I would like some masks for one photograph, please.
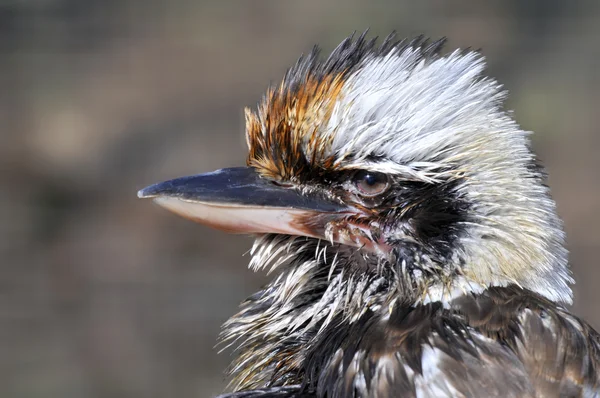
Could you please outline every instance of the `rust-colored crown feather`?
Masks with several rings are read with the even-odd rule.
[[[343,84],[343,74],[319,77],[310,74],[301,86],[290,89],[284,81],[277,89],[269,89],[256,115],[246,108],[246,127],[249,150],[248,165],[256,168],[260,173],[269,178],[280,181],[298,181],[299,177],[310,171],[321,169],[330,169],[334,163],[334,157],[324,158],[324,151],[328,146],[327,139],[332,137],[320,134],[323,122],[329,119]]]
[[[376,39],[366,40],[366,32],[356,39],[351,36],[345,40],[323,61],[319,59],[320,50],[316,46],[307,57],[301,57],[295,65],[286,74],[281,84],[274,88],[270,88],[259,105],[257,114],[248,108],[245,109],[247,142],[249,149],[247,164],[255,168],[266,177],[281,181],[301,181],[309,175],[319,174],[321,170],[332,171],[343,154],[326,154],[336,133],[323,131],[342,92],[348,76],[370,58],[382,57],[392,53],[399,53],[412,46],[420,51],[420,55],[416,60],[435,57],[443,46],[445,38],[429,44],[428,40],[421,36],[411,40],[395,40],[394,34],[387,37],[381,45],[376,46]]]

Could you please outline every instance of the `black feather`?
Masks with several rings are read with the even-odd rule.
[[[287,386],[281,387],[270,388],[236,392],[217,396],[216,398],[313,398],[317,395],[303,391],[300,386]]]
[[[415,65],[423,60],[432,60],[438,57],[446,41],[446,37],[432,41],[422,35],[409,39],[397,40],[395,32],[387,36],[378,47],[377,42],[377,37],[370,39],[366,38],[368,31],[366,31],[356,38],[354,34],[342,41],[330,54],[325,60],[320,59],[321,49],[317,46],[306,56],[300,57],[294,66],[288,70],[284,78],[284,85],[292,96],[296,90],[306,82],[308,75],[320,79],[326,76],[351,73],[361,66],[364,61],[370,58],[384,57],[392,52],[401,53],[411,47],[419,52],[414,61]]]

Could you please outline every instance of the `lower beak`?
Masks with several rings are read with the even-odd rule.
[[[277,185],[259,176],[253,168],[241,167],[217,170],[211,173],[179,178],[152,185],[139,191],[138,198],[152,198],[155,202],[173,212],[203,224],[232,233],[275,233],[323,238],[328,223],[342,218],[350,213],[351,209],[321,194],[313,193],[299,193],[295,189]]]

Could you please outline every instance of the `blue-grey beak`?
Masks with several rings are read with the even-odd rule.
[[[303,193],[291,186],[281,186],[260,176],[253,168],[247,167],[226,168],[209,173],[179,178],[155,184],[140,190],[137,196],[141,198],[151,198],[160,205],[178,214],[204,224],[230,232],[239,233],[279,233],[323,238],[325,224],[350,212],[348,207],[320,193]]]

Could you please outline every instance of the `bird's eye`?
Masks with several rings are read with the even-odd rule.
[[[389,180],[387,175],[382,173],[361,170],[354,174],[352,181],[360,194],[367,197],[372,197],[380,194],[386,191],[389,186]]]

